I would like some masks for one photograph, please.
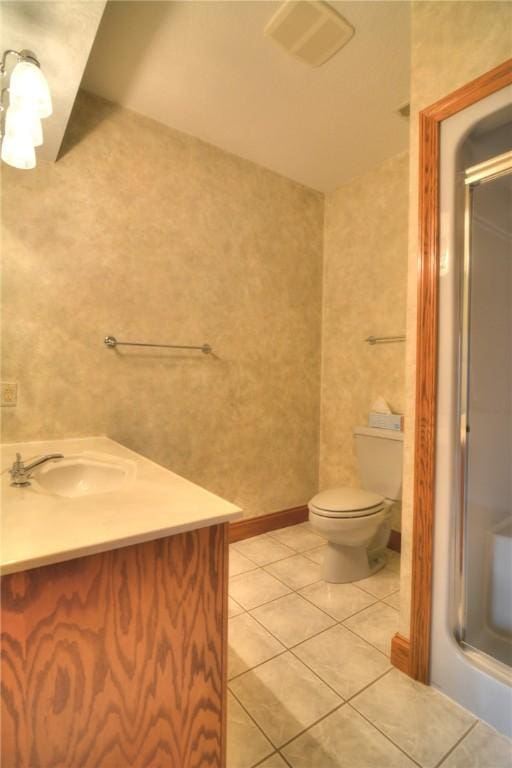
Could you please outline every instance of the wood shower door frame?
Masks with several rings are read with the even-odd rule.
[[[414,465],[411,619],[409,644],[400,634],[393,639],[392,661],[418,681],[429,682],[432,585],[433,530],[434,518],[436,383],[437,379],[439,242],[439,202],[440,128],[442,122],[471,105],[512,83],[512,58],[493,69],[420,112],[419,141],[419,222],[418,267],[417,352]]]

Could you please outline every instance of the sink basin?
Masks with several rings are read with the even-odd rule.
[[[136,476],[136,465],[133,461],[95,452],[86,451],[81,453],[70,456],[44,464],[34,470],[31,476],[31,487],[36,491],[64,497],[73,498],[106,493],[122,489]]]

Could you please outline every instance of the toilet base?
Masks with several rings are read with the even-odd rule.
[[[344,546],[328,542],[324,557],[322,572],[323,580],[330,583],[344,583],[355,582],[367,578],[383,568],[386,563],[386,557],[384,551],[375,552],[376,557],[369,560],[367,547]]]

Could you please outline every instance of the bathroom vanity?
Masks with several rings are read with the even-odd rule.
[[[106,438],[89,438],[3,446],[1,571],[2,575],[2,765],[7,767],[118,768],[132,766],[191,768],[225,765],[228,522],[240,516],[240,509]],[[19,451],[25,460],[47,453],[61,452],[65,458],[46,463],[35,469],[29,487],[11,487],[8,470]]]

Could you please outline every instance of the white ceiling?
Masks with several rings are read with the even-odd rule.
[[[96,0],[92,2],[69,0],[62,2],[37,0],[31,1],[19,0],[12,2],[0,1],[0,45],[2,51],[9,49],[19,50],[28,49],[36,54],[49,84],[53,103],[53,114],[43,121],[44,145],[36,150],[38,159],[54,161],[57,157],[64,134],[96,32],[105,6],[105,0]],[[8,72],[16,61],[9,57]]]
[[[263,36],[263,29],[280,4],[263,0],[187,0],[179,2],[122,1],[108,2],[85,73],[81,87],[126,107],[248,159],[313,188],[326,192],[381,163],[388,157],[408,148],[408,122],[395,111],[409,99],[410,2],[371,1],[330,2],[355,28],[355,37],[325,65],[312,69],[292,58]]]

